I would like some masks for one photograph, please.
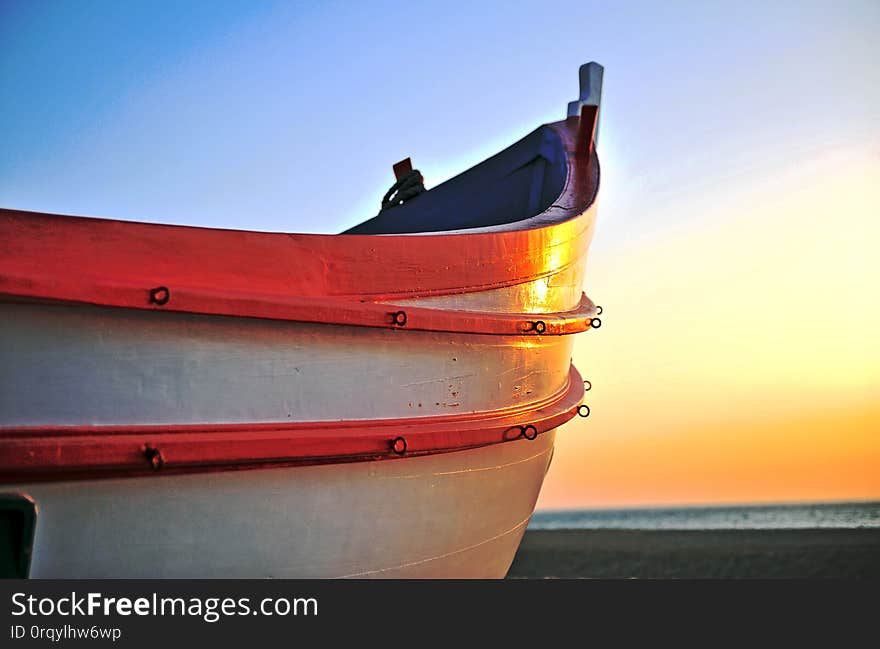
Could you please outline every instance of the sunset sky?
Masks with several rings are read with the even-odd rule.
[[[426,3],[146,2],[3,0],[0,11],[0,203],[4,207],[172,223],[278,231],[338,232],[375,213],[391,179],[391,163],[410,155],[431,187],[501,149],[543,123],[564,118],[566,103],[577,96],[577,66],[594,59],[606,67],[599,145],[603,183],[585,290],[604,310],[603,327],[580,338],[573,361],[594,386],[587,398],[593,415],[562,428],[539,507],[560,507],[880,498],[880,2],[609,2]]]

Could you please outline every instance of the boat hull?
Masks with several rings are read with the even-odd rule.
[[[553,453],[554,431],[547,431],[534,440],[520,440],[460,451],[395,460],[114,479],[39,482],[7,485],[3,489],[28,495],[37,503],[38,517],[30,575],[37,578],[235,578],[242,577],[333,578],[500,578],[506,574],[534,507]]]
[[[540,128],[472,169],[340,235],[302,235],[184,227],[0,210],[0,455],[1,515],[23,511],[36,521],[32,555],[28,533],[17,542],[19,572],[35,577],[504,577],[534,507],[552,455],[555,430],[577,414],[588,415],[581,377],[571,365],[572,335],[601,326],[600,310],[580,290],[593,231],[600,174],[594,139],[598,109],[584,93],[585,66],[578,114]]]

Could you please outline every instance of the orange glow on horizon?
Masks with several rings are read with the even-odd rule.
[[[600,229],[594,241],[585,289],[604,309],[603,328],[579,339],[573,361],[593,386],[586,399],[593,412],[588,420],[577,419],[560,430],[554,459],[538,504],[539,508],[586,507],[880,498],[880,298],[880,254],[875,250],[880,237],[880,159],[859,147],[825,154],[771,178],[755,178],[732,191],[713,191],[655,210],[653,228],[675,209],[701,212],[689,224],[611,249],[602,249],[603,204],[599,206]]]

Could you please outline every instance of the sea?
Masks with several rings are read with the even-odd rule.
[[[866,502],[851,502],[724,506],[655,507],[649,508],[552,510],[536,511],[527,529],[538,530],[579,529],[705,530],[726,529],[759,529],[880,528],[880,501]]]

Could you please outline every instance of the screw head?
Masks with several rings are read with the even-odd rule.
[[[168,288],[164,286],[161,286],[150,289],[149,295],[149,303],[161,306],[167,303],[170,298],[170,292]]]
[[[406,454],[407,447],[407,443],[404,437],[396,437],[392,442],[392,450],[395,454],[400,455]]]
[[[149,445],[144,448],[144,454],[150,465],[153,470],[159,470],[164,466],[165,462],[164,456],[158,448]]]

